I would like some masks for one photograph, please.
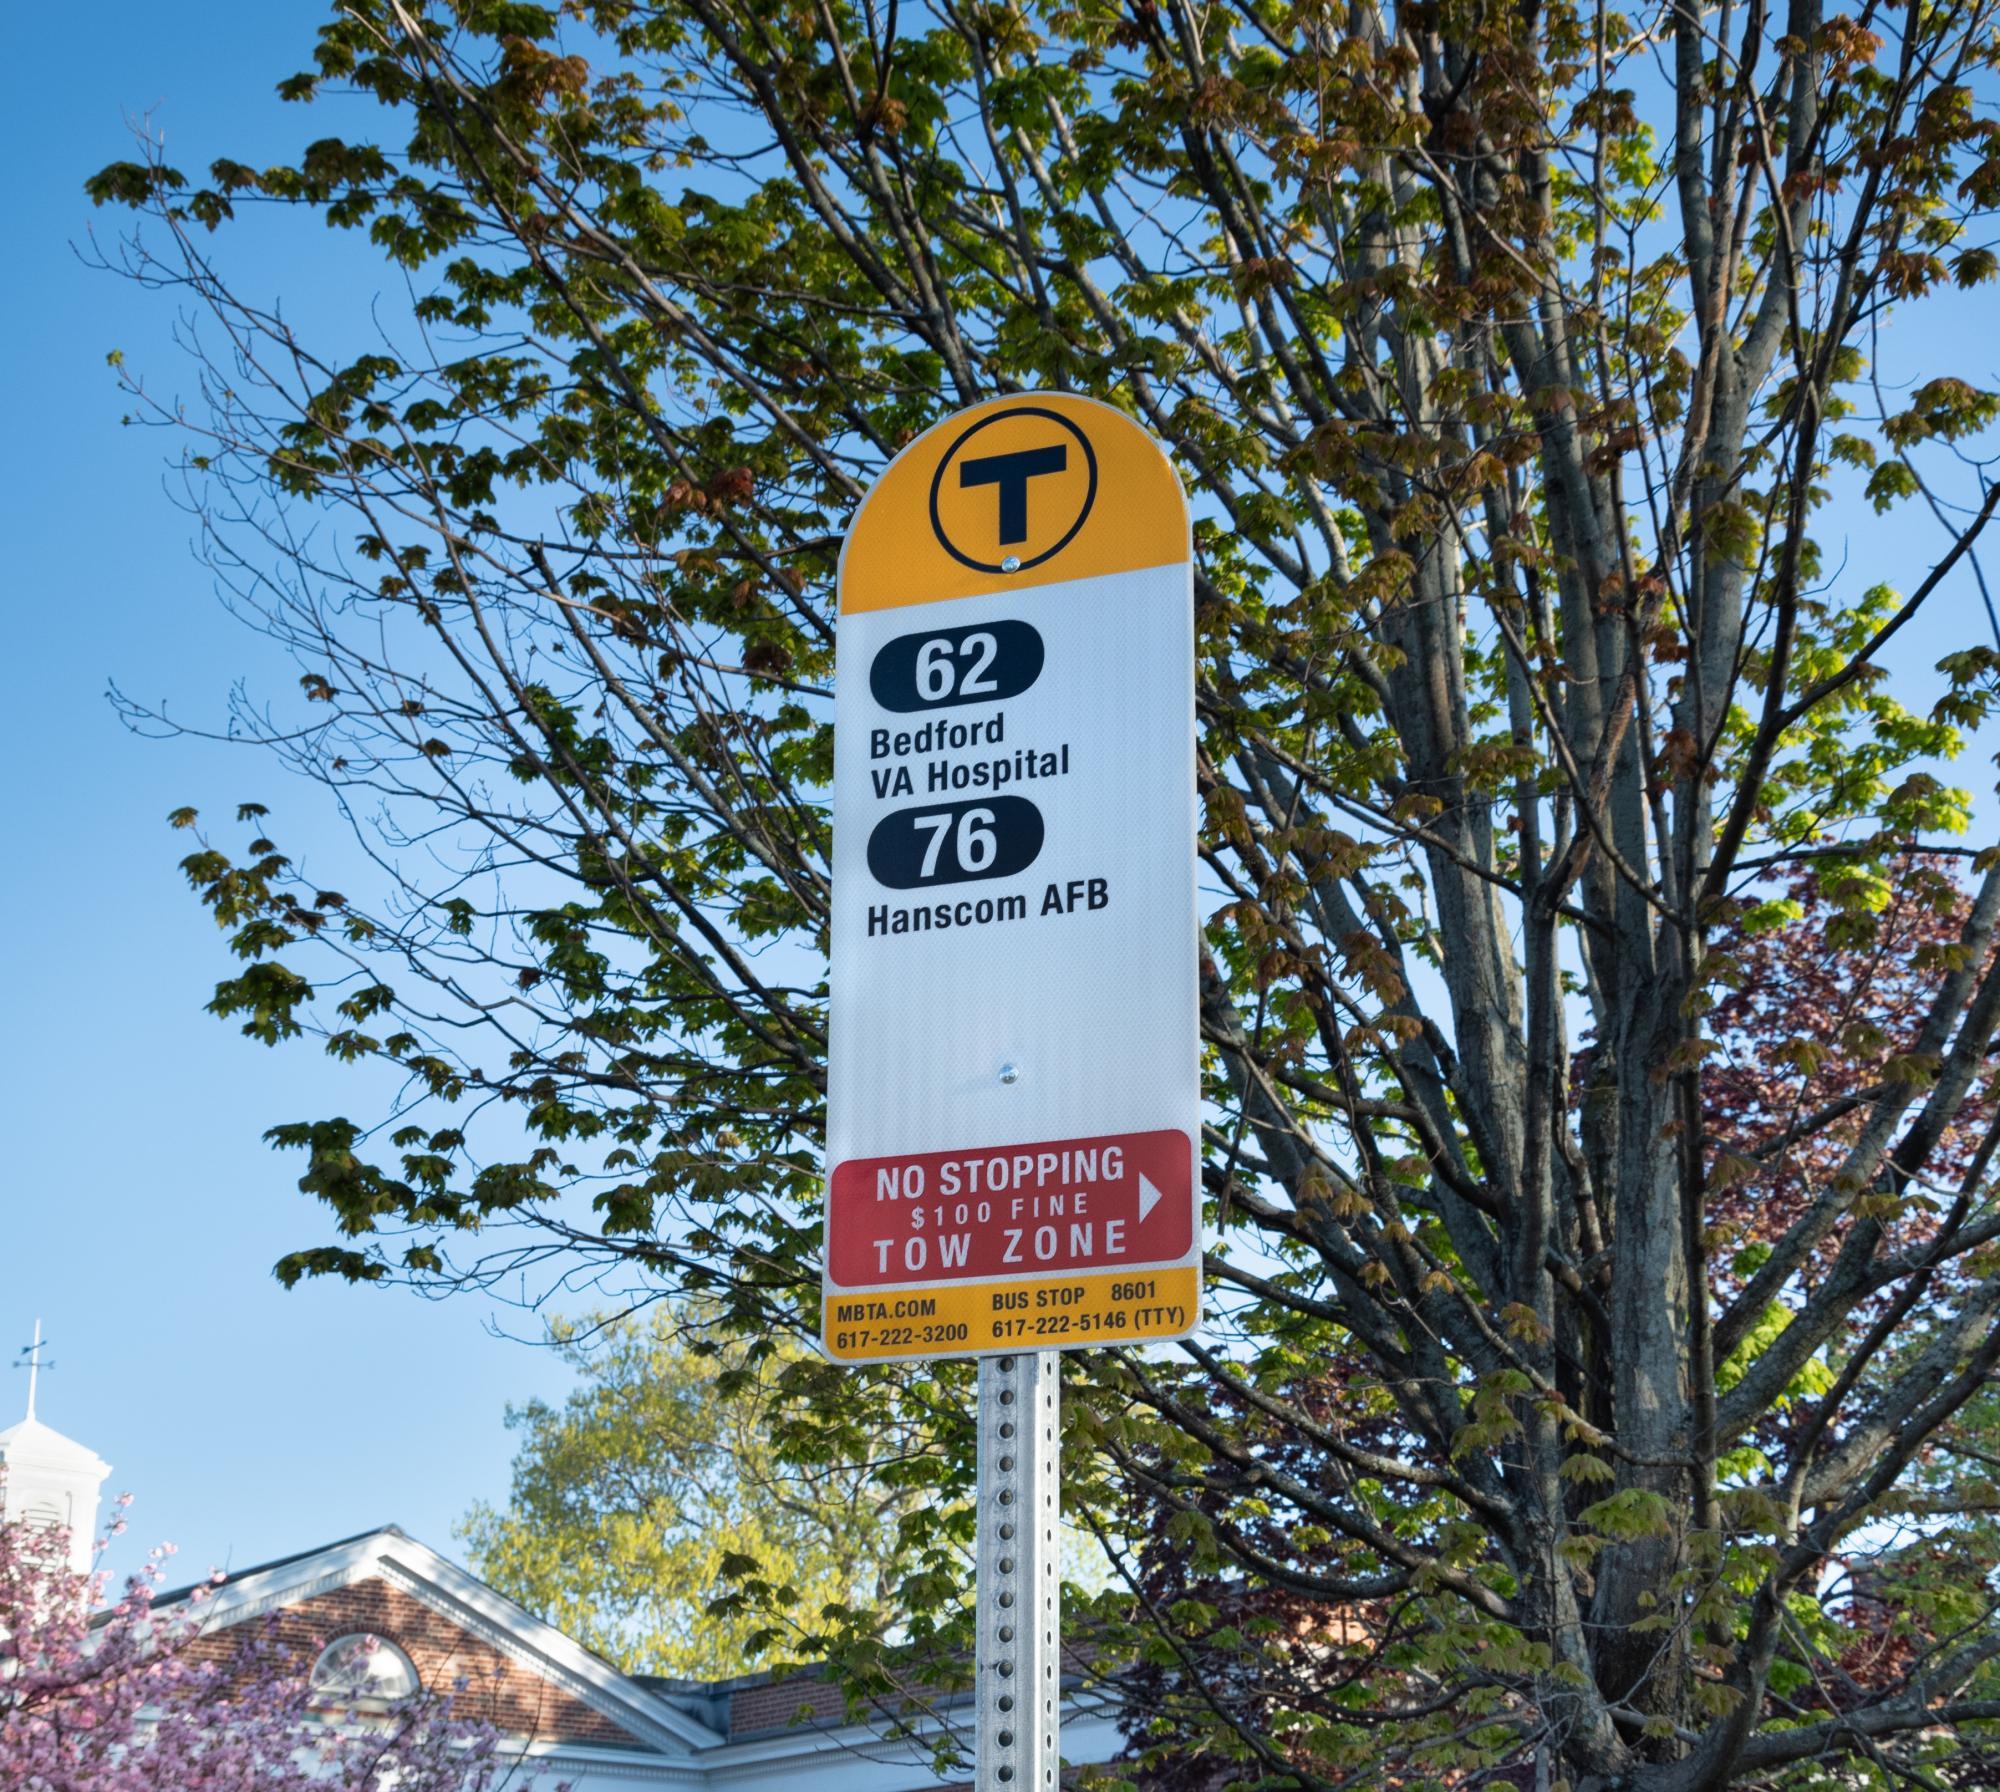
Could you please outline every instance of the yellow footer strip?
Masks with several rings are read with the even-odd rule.
[[[825,1296],[822,1341],[831,1358],[850,1362],[985,1354],[1009,1350],[1054,1350],[1178,1337],[1193,1332],[1199,1318],[1200,1276],[1198,1266],[1188,1265],[1169,1269],[919,1289],[888,1289]]]

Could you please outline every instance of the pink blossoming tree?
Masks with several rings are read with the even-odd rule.
[[[163,1610],[155,1606],[169,1548],[156,1549],[114,1602],[107,1601],[108,1575],[73,1570],[65,1535],[17,1519],[0,1521],[0,1792],[389,1792],[518,1792],[526,1783],[492,1727],[455,1716],[450,1695],[428,1694],[373,1708],[334,1708],[313,1695],[305,1663],[250,1625],[224,1649],[206,1617],[207,1588]]]

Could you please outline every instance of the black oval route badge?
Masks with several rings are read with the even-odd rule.
[[[1044,644],[1038,631],[1025,621],[1007,619],[984,624],[936,630],[902,636],[888,642],[874,657],[869,674],[871,691],[878,705],[901,714],[1013,697],[1027,690],[1037,679],[1044,664]]]
[[[875,825],[867,846],[867,863],[875,881],[889,888],[914,889],[947,883],[1006,877],[1032,865],[1043,845],[1044,825],[1040,811],[1027,798],[996,796],[972,801],[943,802],[892,812]]]

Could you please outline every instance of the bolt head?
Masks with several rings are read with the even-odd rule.
[[[1010,554],[1004,557],[1001,563],[1001,571],[1008,573],[1012,573],[1020,569],[1021,562],[1019,556]]]
[[[1012,1085],[1020,1080],[1020,1068],[1012,1062],[1001,1064],[998,1074],[1002,1085]]]

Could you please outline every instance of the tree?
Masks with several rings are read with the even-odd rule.
[[[242,961],[212,1005],[266,1043],[304,1035],[409,1079],[395,1106],[275,1127],[341,1235],[286,1257],[278,1273],[489,1286],[580,1273],[708,1294],[749,1334],[814,1327],[824,1043],[830,574],[842,529],[867,481],[913,433],[978,396],[1048,386],[1120,404],[1164,439],[1194,496],[1206,923],[1210,1336],[1171,1360],[1112,1350],[1067,1361],[1070,1507],[1118,1542],[1159,1529],[1202,1571],[1291,1598],[1299,1679],[1373,1612],[1340,1703],[1207,1718],[1246,1781],[1308,1786],[1488,1773],[1657,1792],[1841,1776],[1887,1785],[1932,1746],[1995,1719],[1991,1599],[1837,1709],[1790,1698],[1845,1645],[1799,1613],[1830,1561],[1863,1552],[2000,1361],[1985,1071],[2000,1014],[2000,874],[1938,770],[1989,717],[2000,657],[1965,620],[1999,489],[1981,470],[2000,399],[1969,382],[1940,318],[1992,279],[2000,165],[1987,0],[1670,8],[1640,20],[1559,0],[1497,10],[1477,0],[848,4],[846,0],[353,0],[282,93],[341,113],[291,164],[183,175],[149,142],[90,189],[143,215],[121,265],[201,316],[205,402],[183,413],[127,375],[135,416],[190,429],[189,487],[227,595],[301,662],[295,708],[240,702],[230,728],[331,789],[361,830],[360,895],[305,880],[253,803],[247,849],[201,835],[186,870]],[[1857,941],[1912,850],[1951,855],[1968,878],[1957,935],[1929,946],[1909,1049],[1849,1042],[1866,1074],[1815,1107],[1805,1058],[1759,1100],[1797,1115],[1778,1150],[1827,1139],[1754,1268],[1736,1269],[1734,1192],[1770,1183],[1714,1064],[1744,916],[1782,934],[1784,878],[1837,867]],[[289,207],[365,236],[412,297],[366,345],[308,342],[223,270],[213,233],[255,206]],[[947,1496],[907,1527],[906,1621],[944,1636],[959,1610],[963,1543]],[[963,1369],[796,1373],[835,1436],[888,1400],[946,1412]],[[1814,528],[1891,531],[1909,589],[1859,585]],[[1950,644],[1933,709],[1904,705],[1887,666],[1925,638]],[[964,1492],[964,1427],[937,1425],[938,1488]],[[1170,1653],[1199,1621],[1146,1601],[1129,1605]],[[1745,1010],[1775,1067],[1784,1012]]]
[[[785,1661],[824,1627],[824,1608],[894,1609],[897,1517],[923,1496],[902,1490],[904,1459],[919,1455],[921,1442],[881,1434],[867,1460],[807,1462],[816,1439],[808,1412],[787,1401],[786,1368],[804,1360],[797,1343],[752,1363],[739,1340],[706,1335],[700,1314],[656,1305],[639,1318],[552,1326],[552,1340],[580,1379],[559,1409],[538,1401],[508,1411],[508,1425],[522,1434],[507,1507],[475,1506],[460,1531],[480,1576],[629,1671],[717,1678]]]
[[[105,1576],[71,1569],[67,1534],[14,1517],[0,1522],[0,1792],[234,1792],[248,1785],[269,1792],[493,1792],[518,1781],[491,1727],[454,1717],[449,1696],[420,1695],[376,1715],[331,1712],[314,1700],[306,1670],[251,1626],[229,1646],[204,1632],[201,1588],[178,1610],[155,1610],[156,1591],[169,1550],[155,1549],[115,1603],[104,1603]]]
[[[1750,1179],[1711,1200],[1717,1290],[1740,1291],[1853,1145],[1878,1064],[1912,1049],[1931,1003],[1939,952],[1964,932],[1967,905],[1942,860],[1890,860],[1882,882],[1857,891],[1839,867],[1795,871],[1768,903],[1742,911],[1714,942],[1738,967],[1709,1021],[1717,1047],[1705,1095],[1717,1149],[1738,1156]],[[1389,1712],[1371,1706],[1383,1655],[1408,1657],[1414,1608],[1407,1600],[1355,1602],[1333,1621],[1280,1573],[1254,1580],[1215,1571],[1167,1535],[1148,1537],[1133,1555],[1134,1589],[1147,1611],[1170,1616],[1175,1647],[1127,1635],[1138,1664],[1123,1676],[1122,1700],[1146,1792],[1216,1792],[1257,1760],[1250,1740],[1292,1723],[1346,1727],[1349,1760],[1396,1772],[1465,1743],[1460,1731],[1481,1712],[1479,1699],[1407,1700]],[[1771,1699],[1792,1721],[1843,1714],[1903,1685],[1918,1653],[1983,1625],[1992,1603],[1991,1568],[1999,1558],[1995,1392],[1989,1384],[1940,1426],[1894,1498],[1879,1502],[1864,1530],[1791,1598],[1785,1618],[1797,1645],[1772,1664]],[[1791,1421],[1834,1389],[1836,1367],[1817,1351],[1718,1468],[1741,1489],[1772,1475],[1791,1441]],[[1901,1752],[1898,1765],[1950,1786],[1987,1784],[1993,1755],[1944,1730]],[[1307,1575],[1322,1567],[1331,1539],[1267,1517],[1249,1536],[1276,1564]],[[1283,1389],[1286,1400],[1317,1416],[1356,1410],[1355,1389],[1308,1367]],[[1912,1305],[1905,1291],[1866,1303],[1895,1372],[1907,1371],[1928,1340],[1895,1341]],[[1775,1301],[1716,1375],[1724,1393],[1792,1320],[1793,1308]],[[1972,1173],[1962,1136],[1945,1141],[1939,1159],[1955,1181]],[[1311,1450],[1291,1449],[1283,1466],[1308,1484],[1323,1473]],[[1263,1416],[1238,1399],[1228,1423],[1255,1428]],[[1990,1139],[1984,1107],[1969,1103],[1972,1137]],[[1227,1517],[1228,1497],[1205,1495],[1203,1516]],[[1578,1063],[1572,1087],[1589,1085],[1588,1061]],[[1801,1112],[1822,1110],[1817,1126],[1800,1128]],[[1925,1226],[1921,1200],[1910,1222]]]

